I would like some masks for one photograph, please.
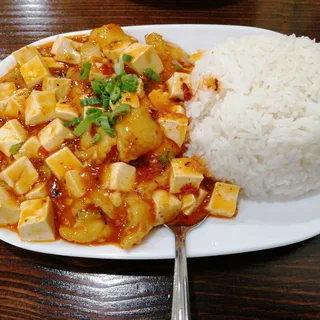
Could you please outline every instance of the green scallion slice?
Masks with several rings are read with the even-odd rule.
[[[160,80],[160,75],[150,68],[147,68],[144,73],[149,79],[155,82],[161,81]]]
[[[92,64],[88,62],[85,62],[82,66],[80,72],[80,78],[81,80],[85,80],[88,79],[90,70],[92,66]]]
[[[91,85],[93,90],[95,94],[100,95],[104,92],[104,89],[106,85],[106,81],[105,81],[101,79],[97,79],[93,81],[92,80]]]
[[[168,158],[171,163],[171,160],[173,160],[175,156],[173,152],[171,151],[169,151],[167,155]]]
[[[131,108],[132,107],[128,104],[122,104],[118,106],[111,112],[109,119],[111,125],[115,124],[119,118],[129,113]]]
[[[13,155],[17,154],[21,147],[22,147],[23,143],[17,143],[19,144],[15,144],[10,147],[9,152]]]
[[[102,115],[103,111],[99,108],[89,108],[86,113],[87,118],[91,121],[93,121],[97,119]]]
[[[126,74],[121,77],[121,90],[124,91],[131,92],[135,92],[137,91],[139,78],[134,74]]]
[[[117,86],[115,86],[110,96],[110,99],[112,103],[115,103],[120,99],[121,95],[121,89]]]
[[[69,127],[74,126],[80,123],[81,121],[81,119],[79,118],[75,118],[71,121],[69,122],[65,122],[62,124],[66,127]]]
[[[73,134],[77,137],[81,136],[82,134],[89,130],[90,126],[92,121],[90,119],[86,118],[79,123],[75,129],[74,128]]]
[[[99,120],[101,126],[107,134],[111,136],[115,136],[116,134],[115,130],[111,127],[108,116],[102,116]]]
[[[110,97],[108,96],[102,96],[102,105],[105,110],[109,110],[110,108]]]
[[[93,97],[94,98],[90,98],[82,99],[81,101],[81,105],[84,106],[99,104],[103,103],[102,102],[101,99]]]
[[[174,155],[172,151],[168,151],[170,152],[166,152],[161,155],[160,160],[161,164],[165,165],[171,162],[171,161],[174,157]]]
[[[122,60],[125,62],[130,62],[131,61],[133,57],[132,56],[127,54],[123,54],[122,56]]]
[[[110,96],[112,93],[115,87],[115,83],[112,81],[109,82],[105,84],[107,85],[105,85],[103,94],[108,94]]]
[[[102,135],[100,133],[96,133],[93,137],[93,140],[92,140],[94,144],[98,143],[102,138]]]
[[[184,69],[183,68],[179,63],[175,63],[177,64],[174,64],[174,67],[176,71],[180,71]]]

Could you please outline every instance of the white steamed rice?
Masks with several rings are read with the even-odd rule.
[[[187,112],[191,119],[190,143],[187,155],[198,155],[205,159],[209,169],[217,179],[223,179],[240,185],[248,196],[278,195],[292,197],[320,187],[320,44],[305,37],[301,37],[270,34],[271,35],[248,36],[230,39],[209,51],[197,62],[191,77],[195,97],[187,105]],[[215,77],[220,81],[221,92],[209,91],[202,83],[209,77]]]

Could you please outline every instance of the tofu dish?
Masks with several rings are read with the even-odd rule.
[[[79,244],[113,244],[127,250],[142,241],[153,228],[168,222],[186,224],[193,224],[207,214],[231,218],[237,213],[238,186],[216,181],[209,173],[201,157],[185,156],[189,134],[188,127],[190,120],[187,116],[184,103],[192,99],[190,75],[200,52],[190,56],[177,46],[164,40],[161,35],[154,33],[146,35],[144,45],[124,32],[119,26],[111,24],[93,30],[89,35],[70,37],[58,36],[55,41],[38,47],[28,46],[12,53],[18,64],[0,80],[0,226],[8,228],[17,233],[23,241],[52,241],[60,239]]]

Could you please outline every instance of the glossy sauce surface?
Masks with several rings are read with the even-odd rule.
[[[113,208],[111,217],[98,204],[105,201],[110,202],[109,197],[113,191],[103,189],[101,182],[101,178],[106,167],[113,163],[121,161],[118,148],[119,144],[112,147],[108,153],[97,159],[93,159],[83,145],[87,142],[83,136],[64,141],[58,150],[63,148],[68,147],[80,160],[85,166],[81,174],[81,178],[86,188],[85,194],[79,199],[72,198],[65,185],[65,180],[58,179],[45,164],[45,160],[57,151],[47,151],[41,146],[39,150],[39,158],[30,160],[39,174],[39,179],[37,183],[46,183],[50,197],[53,202],[56,222],[57,236],[61,236],[61,227],[65,227],[74,232],[74,236],[66,240],[77,239],[78,228],[83,228],[85,234],[92,220],[103,219],[109,231],[108,235],[93,241],[73,240],[85,244],[102,244],[107,243],[119,245],[123,248],[122,242],[125,237],[133,237],[139,233],[138,239],[129,245],[138,244],[142,239],[141,233],[146,235],[154,225],[158,225],[155,204],[152,199],[152,195],[155,189],[170,192],[169,179],[171,172],[170,161],[162,162],[161,158],[169,153],[176,158],[182,157],[186,149],[187,135],[184,144],[180,147],[166,136],[157,128],[154,134],[161,136],[162,142],[156,144],[154,149],[149,147],[147,152],[142,154],[134,149],[136,141],[140,138],[134,126],[136,121],[141,121],[139,112],[135,121],[133,117],[131,122],[126,122],[126,117],[121,120],[127,123],[126,134],[130,137],[127,141],[132,160],[127,163],[136,168],[136,180],[133,192],[127,193],[121,192],[122,204]],[[183,106],[183,102],[191,99],[191,90],[186,84],[182,85],[184,100],[169,98],[166,81],[177,71],[189,74],[193,67],[188,55],[179,48],[172,44],[164,41],[160,35],[152,34],[146,36],[146,42],[154,47],[163,64],[164,69],[160,74],[160,81],[153,81],[144,74],[140,75],[125,63],[124,69],[127,74],[134,74],[140,78],[144,86],[144,95],[140,97],[140,107],[146,110],[155,124],[161,117],[170,115],[171,119],[184,119],[185,115],[172,112],[174,104]],[[50,68],[51,77],[71,79],[71,86],[67,95],[63,100],[74,107],[82,114],[83,108],[81,101],[83,97],[90,98],[95,96],[90,79],[80,79],[81,65],[74,65],[58,61],[59,68]],[[189,160],[193,168],[207,177],[201,185],[208,193],[202,204],[191,214],[187,216],[180,212],[177,216],[173,216],[175,223],[184,224],[193,224],[206,214],[205,207],[209,199],[214,186],[214,182],[199,159],[195,158]],[[114,76],[113,61],[102,56],[93,59],[91,63],[97,66],[101,76],[106,78]],[[2,78],[0,82],[14,82],[19,90],[26,87],[18,67]],[[29,136],[36,136],[48,123],[43,123],[38,125],[26,126],[22,115],[18,119],[27,131]],[[139,200],[133,200],[137,195],[140,200],[140,205],[144,206],[144,210],[139,218],[131,218],[134,225],[130,226],[128,218],[129,211],[139,207]],[[181,200],[182,196],[189,194],[199,195],[199,190],[187,184],[174,196]],[[56,57],[50,52],[54,43],[47,43],[37,48],[42,57],[51,58]],[[88,43],[89,36],[68,37],[71,40],[83,44]],[[12,157],[3,157],[1,164],[1,170],[13,162]],[[88,133],[91,137],[97,132],[95,126],[91,126]],[[38,83],[32,90],[42,91],[42,83]],[[103,108],[102,104],[95,104],[92,108]],[[167,180],[160,182],[163,175],[167,176]],[[150,101],[150,93],[156,93]],[[3,118],[3,124],[11,119]],[[16,201],[23,202],[23,196]],[[131,200],[131,207],[127,207]],[[66,239],[63,233],[62,238]]]

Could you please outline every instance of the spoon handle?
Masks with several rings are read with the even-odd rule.
[[[191,320],[190,308],[189,289],[188,280],[187,261],[186,254],[185,241],[186,233],[184,228],[180,228],[179,232],[176,233],[175,238],[175,260],[174,277],[173,290],[172,313],[171,320]]]

